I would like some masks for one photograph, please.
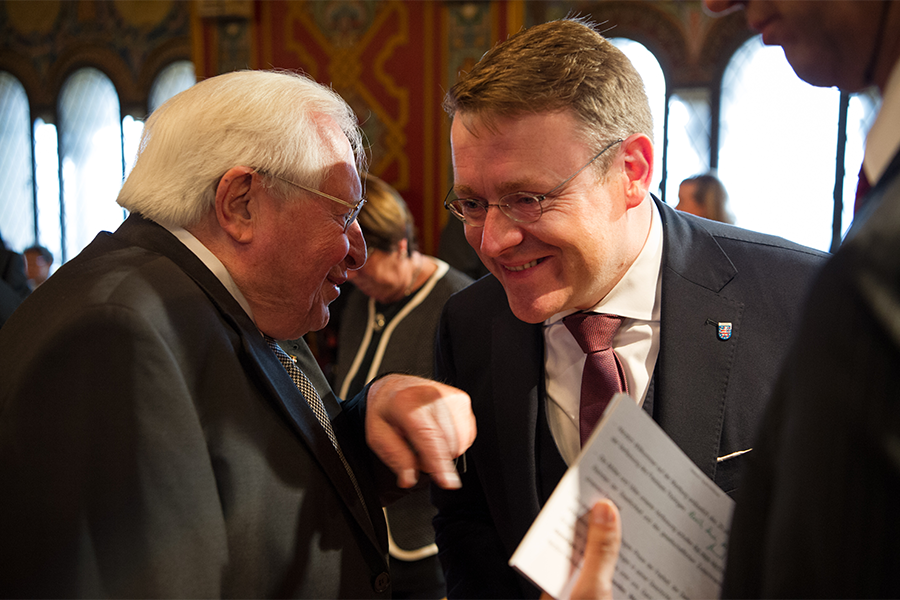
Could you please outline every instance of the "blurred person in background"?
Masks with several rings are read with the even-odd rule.
[[[398,191],[378,177],[366,174],[364,181],[367,201],[358,218],[368,250],[367,263],[359,269],[347,273],[352,284],[340,315],[337,352],[336,387],[341,397],[352,397],[370,381],[381,374],[395,372],[431,377],[433,370],[435,334],[444,303],[455,292],[469,285],[472,279],[440,260],[419,252],[412,215]],[[446,594],[444,580],[437,553],[431,521],[436,511],[430,503],[426,487],[387,507],[394,598],[443,598]]]
[[[53,254],[46,248],[39,245],[34,245],[24,250],[25,269],[29,287],[33,290],[43,283],[50,276],[50,272],[53,262]]]
[[[730,224],[734,224],[734,218],[729,209],[727,192],[721,181],[714,174],[707,173],[685,179],[680,184],[678,196],[679,202],[675,209],[708,219]]]

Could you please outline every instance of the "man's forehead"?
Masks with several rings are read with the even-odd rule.
[[[556,185],[568,176],[583,163],[583,157],[591,154],[592,148],[572,132],[560,131],[560,127],[571,124],[570,115],[561,115],[558,111],[492,119],[490,126],[483,115],[465,114],[461,121],[454,121],[452,135],[452,152],[454,171],[454,191],[459,197],[486,194],[502,195],[517,192],[541,193]],[[560,134],[553,139],[565,145],[541,143],[540,134],[547,134],[548,130]],[[491,185],[489,190],[478,189],[487,182]],[[485,164],[485,156],[490,156],[490,164]],[[543,131],[536,133],[536,127]]]
[[[351,194],[353,202],[361,196],[361,185],[355,157],[349,140],[336,121],[331,116],[321,113],[313,113],[313,119],[316,125],[319,138],[322,144],[325,161],[323,185],[336,190],[337,194],[331,193],[339,197]]]
[[[466,112],[459,113],[455,116],[451,125],[451,142],[455,138],[466,135],[478,140],[494,137],[501,137],[517,127],[518,123],[528,116],[542,118],[542,114],[520,115],[502,115],[492,112]]]
[[[463,128],[471,135],[477,138],[484,134],[498,133],[497,119],[499,118],[491,113],[458,113],[453,120],[451,130],[451,134],[455,131],[459,131],[459,128]]]

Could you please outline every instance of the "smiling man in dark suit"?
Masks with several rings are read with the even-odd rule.
[[[585,355],[566,318],[577,313],[603,313],[619,324],[612,341],[621,384],[696,464],[727,493],[734,494],[779,363],[794,330],[801,301],[824,255],[789,242],[676,212],[649,194],[654,152],[650,111],[641,80],[627,58],[591,27],[577,20],[563,20],[529,28],[495,47],[449,91],[444,105],[451,117],[454,188],[444,204],[465,223],[466,237],[492,274],[449,299],[439,332],[436,377],[470,393],[480,434],[468,453],[461,491],[435,490],[437,539],[451,597],[492,598],[538,595],[535,588],[505,565],[592,427],[581,397]]]
[[[459,485],[452,461],[475,437],[467,395],[443,385],[411,377],[387,375],[341,406],[304,344],[295,364],[277,349],[275,339],[294,339],[323,326],[349,270],[361,267],[367,255],[356,217],[362,202],[359,171],[364,161],[361,136],[352,111],[338,95],[304,77],[272,72],[239,72],[208,79],[173,98],[151,115],[144,131],[138,159],[117,200],[132,214],[115,233],[104,232],[35,292],[2,329],[0,345],[0,597],[390,597],[383,499],[398,491],[389,472],[366,447],[365,440],[408,487],[422,470],[447,487]]]

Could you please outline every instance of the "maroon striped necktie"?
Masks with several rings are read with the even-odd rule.
[[[612,347],[612,340],[624,317],[613,315],[593,313],[575,313],[564,318],[563,322],[581,348],[587,354],[582,376],[579,416],[579,430],[582,447],[584,445],[613,395],[619,392],[628,392],[627,384],[621,362]]]

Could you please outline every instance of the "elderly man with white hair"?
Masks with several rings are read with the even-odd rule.
[[[324,326],[347,273],[366,262],[365,242],[355,219],[363,203],[359,174],[365,160],[354,113],[338,95],[305,77],[284,73],[247,71],[207,79],[170,100],[148,118],[136,163],[117,200],[132,213],[115,233],[103,232],[26,301],[0,333],[0,571],[0,597],[389,597],[391,592],[382,504],[425,472],[442,486],[459,486],[452,460],[467,448],[476,433],[467,395],[448,386],[403,375],[380,378],[344,405],[336,398],[307,348],[296,363],[279,350],[274,340],[296,338]]]

